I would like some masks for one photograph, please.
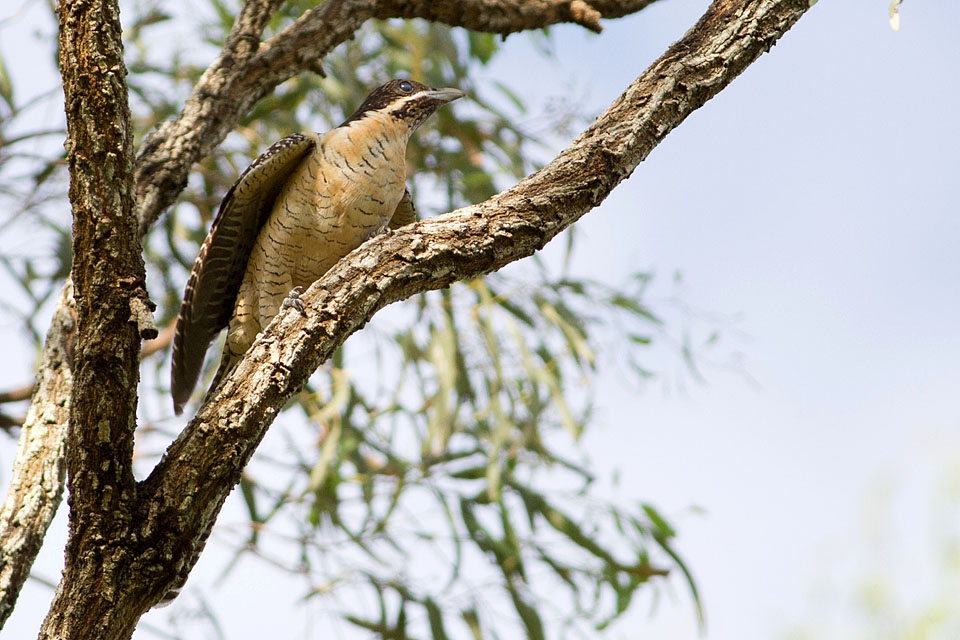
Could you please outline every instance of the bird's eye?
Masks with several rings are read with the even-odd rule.
[[[413,91],[413,85],[408,81],[402,81],[399,85],[400,90],[406,93],[409,93]]]

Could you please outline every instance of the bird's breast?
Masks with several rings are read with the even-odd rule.
[[[405,150],[408,132],[390,123],[365,118],[325,134],[316,150],[301,167],[292,182],[301,186],[280,198],[291,220],[295,220],[292,238],[297,254],[293,277],[295,285],[307,286],[349,252],[386,227],[403,195],[405,188]]]

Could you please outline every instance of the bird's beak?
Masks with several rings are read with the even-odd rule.
[[[440,89],[431,89],[423,94],[429,97],[445,103],[464,97],[465,93],[459,89],[451,88],[442,88]]]

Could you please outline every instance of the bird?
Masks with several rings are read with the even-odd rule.
[[[171,387],[175,413],[180,415],[198,380],[209,345],[224,327],[228,327],[221,363],[208,392],[213,390],[242,357],[260,333],[284,306],[302,307],[296,296],[364,241],[388,228],[395,229],[415,221],[416,211],[406,184],[405,149],[410,136],[437,108],[466,95],[456,88],[433,88],[409,79],[394,79],[374,89],[347,120],[325,133],[294,133],[275,142],[244,171],[226,194],[191,271],[177,319],[172,348]]]

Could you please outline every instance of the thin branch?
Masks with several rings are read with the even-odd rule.
[[[59,128],[58,129],[40,130],[18,135],[10,138],[0,139],[3,148],[8,148],[20,142],[34,139],[39,137],[52,136],[56,136],[61,137],[65,135],[65,131]]]
[[[31,396],[36,386],[35,384],[30,384],[10,391],[0,392],[0,403],[17,402],[29,399]]]
[[[173,320],[167,326],[160,330],[156,337],[145,342],[141,351],[141,359],[158,352],[166,349],[172,341],[175,330],[175,320]]]
[[[12,417],[0,412],[0,430],[12,435],[14,432],[19,433],[19,429],[25,421],[25,416]]]

